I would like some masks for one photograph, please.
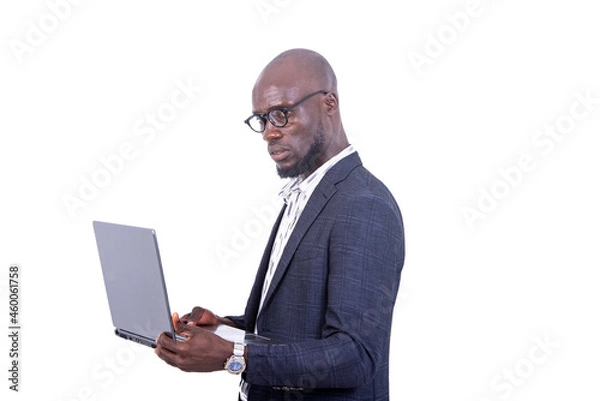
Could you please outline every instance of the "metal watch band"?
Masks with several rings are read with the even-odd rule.
[[[235,343],[234,344],[234,348],[233,355],[238,356],[244,356],[245,346],[243,343],[239,343],[237,342]]]

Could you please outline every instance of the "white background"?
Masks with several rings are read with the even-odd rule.
[[[597,14],[588,1],[552,1],[482,0],[476,14],[458,21],[460,34],[449,20],[469,9],[464,1],[438,0],[405,2],[377,1],[255,0],[203,1],[81,1],[55,18],[44,1],[3,2],[0,8],[1,49],[0,68],[0,172],[1,176],[0,253],[3,327],[8,328],[7,270],[12,262],[21,265],[21,381],[18,395],[8,389],[8,336],[0,341],[2,398],[36,400],[114,400],[185,397],[205,400],[234,400],[237,380],[226,373],[186,374],[163,363],[149,350],[113,335],[91,223],[94,219],[151,227],[158,233],[172,309],[183,313],[200,304],[222,315],[242,313],[273,217],[271,200],[281,185],[262,139],[241,122],[251,113],[250,91],[259,72],[275,55],[291,47],[317,49],[330,61],[338,75],[342,115],[347,133],[367,168],[384,181],[397,198],[405,218],[406,260],[393,326],[391,358],[391,400],[536,400],[599,399],[600,351],[598,320],[598,241],[600,98]],[[135,125],[169,101],[180,80],[201,87],[196,95],[148,144],[136,135]],[[103,168],[100,159],[115,154],[124,143],[132,143],[137,153],[71,216],[62,198],[77,195],[83,182]],[[597,100],[591,109],[552,148],[535,146],[532,140],[546,123],[554,126],[586,92]],[[502,197],[469,225],[463,211],[484,203],[479,192],[493,190]],[[498,171],[514,169],[524,154],[534,162],[509,188]],[[42,23],[48,32],[26,51],[15,51],[15,43],[27,44]],[[417,67],[410,59],[429,57],[430,63]],[[536,345],[539,337],[551,344],[545,351]]]

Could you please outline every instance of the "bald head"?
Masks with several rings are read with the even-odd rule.
[[[304,79],[306,83],[312,83],[317,90],[323,89],[329,92],[333,92],[337,94],[337,79],[331,66],[327,60],[321,55],[314,51],[306,49],[292,49],[284,52],[275,57],[265,68],[262,75],[266,72],[275,68],[284,68],[289,71],[294,71],[297,75],[299,79]]]
[[[293,87],[302,88],[306,93],[322,90],[333,93],[337,98],[337,79],[331,66],[325,58],[318,53],[314,51],[306,49],[292,49],[284,52],[275,57],[262,71],[257,80],[253,92],[270,86],[275,87]]]

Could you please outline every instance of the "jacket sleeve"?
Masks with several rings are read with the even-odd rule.
[[[231,320],[235,325],[238,328],[246,331],[245,322],[245,318],[242,314],[242,316],[228,316],[224,317],[227,318]]]
[[[368,383],[375,374],[382,358],[388,357],[392,316],[400,279],[400,275],[404,259],[404,236],[400,212],[395,203],[372,195],[356,197],[348,202],[344,208],[337,213],[329,235],[328,266],[328,276],[325,318],[321,338],[288,344],[249,345],[246,375],[246,381],[252,384],[267,386],[284,386],[306,388],[354,388]]]

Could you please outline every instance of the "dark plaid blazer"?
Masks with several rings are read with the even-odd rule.
[[[249,397],[250,401],[291,400],[371,400],[383,401],[389,399],[389,352],[392,316],[404,260],[404,234],[401,213],[392,195],[382,183],[364,168],[356,152],[341,160],[325,175],[312,194],[284,250],[259,316],[257,312],[273,242],[281,217],[277,220],[266,248],[243,316],[230,317],[238,327],[252,332],[257,326],[259,334],[278,340],[283,344],[248,345],[248,366],[243,378],[251,385]]]

